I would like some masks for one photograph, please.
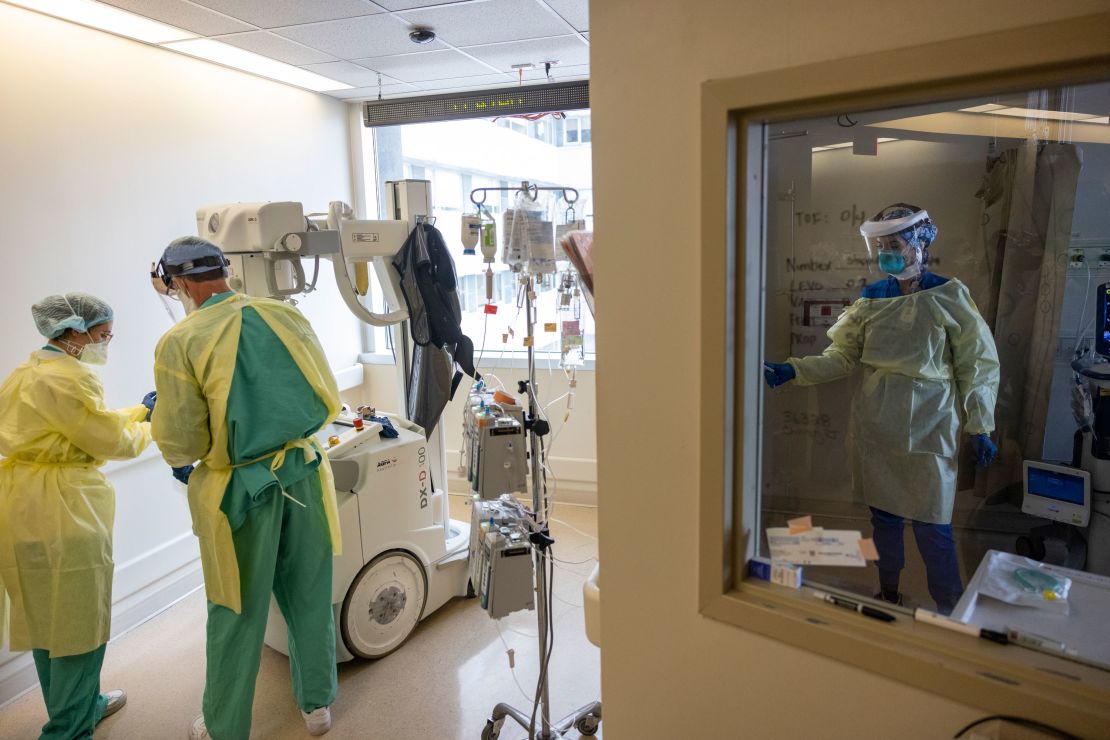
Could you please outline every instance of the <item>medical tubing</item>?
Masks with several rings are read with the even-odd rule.
[[[533,699],[524,689],[521,685],[516,673],[515,667],[510,664],[510,672],[514,682],[526,701],[532,703]],[[499,624],[499,620],[492,620],[502,644],[505,646],[507,655],[512,650],[509,646],[504,637]],[[528,635],[530,638],[535,636]]]

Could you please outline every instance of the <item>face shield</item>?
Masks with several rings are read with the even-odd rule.
[[[912,277],[923,269],[923,250],[926,242],[918,233],[918,229],[925,226],[929,219],[928,213],[922,209],[907,216],[885,220],[868,220],[859,228],[867,251],[869,269],[876,270],[902,278]]]

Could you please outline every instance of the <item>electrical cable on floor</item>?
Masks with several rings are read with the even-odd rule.
[[[553,595],[555,599],[567,605],[576,609],[584,609],[584,603],[577,603],[566,600],[557,595]]]
[[[1053,734],[1065,740],[1081,740],[1076,736],[1071,734],[1050,725],[1021,717],[1008,715],[991,715],[975,721],[967,725],[953,736],[953,740],[957,740],[962,737],[970,730],[989,721],[1000,720],[1025,727]]]
[[[587,538],[595,541],[599,540],[596,535],[591,535],[571,525],[563,520],[552,518],[550,521],[558,523]]]
[[[584,560],[578,561],[567,561],[555,558],[552,559],[558,564],[560,563],[566,565],[580,565],[598,560],[596,556],[591,556]]]

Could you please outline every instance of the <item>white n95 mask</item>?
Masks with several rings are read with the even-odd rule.
[[[76,359],[90,365],[106,365],[108,357],[108,341],[102,341],[100,342],[92,342],[83,346]]]

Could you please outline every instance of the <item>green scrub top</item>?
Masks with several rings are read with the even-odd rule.
[[[311,436],[327,421],[327,408],[306,380],[283,343],[255,310],[249,307],[242,310],[242,321],[235,368],[227,406],[228,452],[233,466],[257,459],[281,449],[288,442]],[[286,455],[283,466],[274,473],[270,469],[273,459],[269,457],[235,470],[220,506],[234,531],[242,525],[248,511],[265,503],[269,497],[314,473],[320,461],[306,462],[300,449]],[[212,296],[201,305],[202,309],[232,297],[234,292],[224,292]]]

